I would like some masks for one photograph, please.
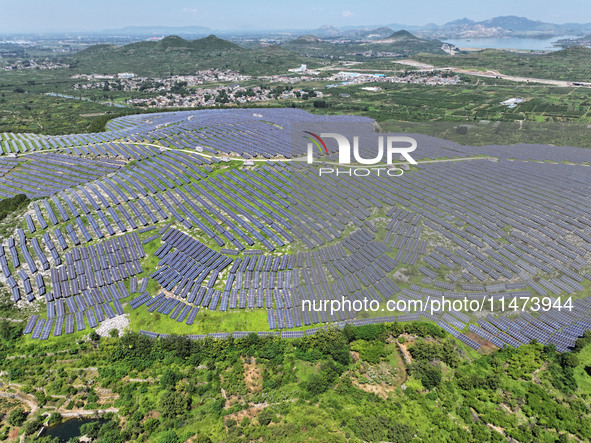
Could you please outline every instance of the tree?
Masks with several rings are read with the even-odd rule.
[[[5,320],[0,323],[0,338],[7,341],[11,341],[16,339],[22,336],[22,328],[18,325],[14,325],[10,322]]]
[[[265,408],[258,414],[257,419],[260,425],[267,426],[276,418],[276,414],[272,412],[270,408],[266,407],[268,408]]]
[[[163,388],[168,389],[174,389],[174,388],[177,383],[181,378],[181,375],[169,369],[167,369],[161,377],[160,379],[160,383]]]
[[[160,421],[156,418],[153,417],[146,420],[143,425],[143,428],[147,435],[151,435],[158,427],[160,423]]]
[[[52,412],[49,417],[48,422],[50,425],[53,424],[61,422],[63,418],[61,414],[58,412]]]
[[[98,438],[98,435],[101,427],[101,423],[97,421],[93,422],[83,424],[80,428],[80,431],[81,435],[85,435],[94,440],[94,439]]]
[[[422,374],[420,378],[421,382],[426,389],[432,389],[440,384],[442,377],[441,371],[437,368],[433,367],[429,367],[424,369]]]
[[[31,420],[26,421],[23,425],[22,428],[24,435],[30,435],[34,433],[38,430],[42,423],[43,418],[42,417],[38,417]]]
[[[579,365],[579,359],[577,355],[572,353],[566,352],[565,353],[559,354],[558,362],[563,368],[567,368],[568,367],[573,368]]]
[[[323,373],[316,373],[310,375],[307,380],[303,385],[307,391],[313,395],[318,395],[326,391],[329,386],[329,382],[326,377]]]
[[[100,340],[100,335],[94,330],[92,330],[89,335],[91,340],[96,342]]]
[[[169,430],[162,434],[158,440],[159,443],[176,443],[180,442],[180,440],[177,434],[172,430]]]
[[[190,400],[187,396],[171,391],[165,391],[162,395],[160,399],[159,406],[160,411],[164,417],[168,418],[172,418],[180,416],[187,412],[190,407]]]
[[[22,425],[26,419],[27,415],[26,414],[22,408],[17,408],[12,410],[9,414],[8,419],[8,424],[12,426],[17,427]]]

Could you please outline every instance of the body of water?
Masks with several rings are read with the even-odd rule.
[[[56,437],[60,439],[60,441],[65,442],[72,438],[81,436],[80,428],[84,424],[97,421],[103,423],[108,421],[104,419],[90,418],[74,418],[65,420],[62,422],[48,428],[43,435],[46,436]]]
[[[480,48],[503,49],[534,50],[558,50],[562,48],[553,46],[556,41],[566,38],[570,38],[573,36],[559,36],[561,37],[543,38],[483,38],[461,39],[442,39],[445,43],[450,43],[460,48]]]

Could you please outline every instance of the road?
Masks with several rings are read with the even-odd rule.
[[[435,67],[435,66],[409,59],[397,60],[396,63],[409,66],[416,68],[420,71],[431,71],[450,70],[459,73],[488,78],[498,78],[515,82],[543,84],[561,87],[575,87],[572,82],[549,79],[543,79],[532,77],[522,77],[503,74],[495,70],[479,71],[464,69],[456,67]]]

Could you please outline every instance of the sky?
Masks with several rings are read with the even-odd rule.
[[[410,25],[439,24],[465,17],[478,21],[502,15],[515,15],[553,23],[591,23],[591,2],[587,0],[485,0],[417,0],[413,1],[387,0],[301,0],[288,2],[263,0],[207,0],[35,0],[0,0],[0,33],[67,31],[97,31],[133,26],[202,26],[222,30],[279,30],[312,29],[325,25],[345,26],[366,25],[385,25],[395,23]]]

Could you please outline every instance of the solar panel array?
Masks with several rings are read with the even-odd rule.
[[[348,134],[377,139],[371,119],[346,116],[315,116],[296,109],[242,110],[193,111],[127,116],[110,121],[105,133],[61,136],[4,133],[0,139],[1,152],[19,157],[0,156],[0,198],[22,193],[44,199],[32,203],[20,228],[0,245],[0,281],[9,287],[14,302],[21,306],[39,299],[46,303],[46,317],[28,321],[26,332],[43,339],[53,327],[54,335],[90,327],[124,312],[122,303],[133,293],[130,307],[160,313],[191,326],[205,308],[230,313],[235,310],[266,310],[269,329],[279,330],[333,323],[365,322],[354,309],[302,310],[303,303],[337,300],[358,301],[431,301],[466,298],[476,300],[539,296],[553,297],[584,294],[584,284],[591,276],[588,260],[591,249],[591,181],[584,165],[589,155],[585,150],[532,145],[472,147],[415,134],[419,147],[413,154],[416,159],[469,158],[483,153],[498,159],[425,163],[394,179],[385,174],[372,177],[321,175],[303,163],[278,161],[306,154],[305,143],[292,143],[294,123],[313,124],[346,123]],[[568,349],[587,326],[588,312],[584,299],[570,312],[523,315],[491,316],[482,325],[465,313],[440,311],[429,314],[411,309],[390,316],[397,322],[423,317],[437,322],[469,346],[478,349],[477,336],[498,345],[517,346],[533,338]],[[211,169],[229,155],[266,161],[251,167]],[[419,274],[408,285],[403,277],[410,267]],[[156,269],[143,269],[142,261],[158,259]],[[328,143],[329,160],[337,160],[335,143]],[[569,161],[575,164],[547,164],[543,160]],[[305,252],[289,253],[294,242]],[[158,288],[155,294],[148,290],[150,280]],[[144,248],[156,251],[146,257]]]

